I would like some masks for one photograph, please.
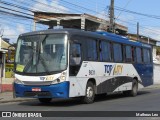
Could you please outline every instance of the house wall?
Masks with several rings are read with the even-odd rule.
[[[10,45],[10,44],[6,42],[0,37],[0,92],[11,91],[13,90],[12,85],[14,79],[12,76],[12,79],[9,71],[8,73],[7,71],[7,74],[6,73],[7,68],[10,72],[9,65],[8,67],[7,65],[6,67],[6,54],[8,54],[8,50],[6,49],[9,49]],[[6,79],[7,76],[5,76],[8,75],[8,79],[7,77]]]
[[[156,53],[157,49],[156,51],[156,46],[153,46],[153,57],[156,58]]]
[[[154,70],[153,68],[154,74],[154,84],[160,84],[160,64],[154,64]]]
[[[1,52],[0,53],[0,92],[4,91],[2,90],[3,78],[5,78],[5,53]]]
[[[14,79],[15,78],[2,78],[1,92],[13,91],[13,86],[12,86]]]

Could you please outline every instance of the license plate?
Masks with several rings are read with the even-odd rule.
[[[41,91],[41,88],[32,88],[32,91],[35,91],[33,92],[37,91]]]

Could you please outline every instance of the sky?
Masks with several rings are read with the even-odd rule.
[[[16,40],[19,34],[32,31],[33,29],[33,20],[19,17],[11,15],[4,12],[10,12],[31,17],[33,17],[33,12],[32,14],[31,10],[38,11],[52,12],[65,13],[87,13],[101,18],[108,19],[108,13],[110,2],[110,0],[0,0],[0,35],[5,38],[9,38],[11,43],[17,42],[16,41]],[[140,34],[143,35],[159,40],[160,40],[160,9],[159,4],[160,6],[160,0],[115,0],[114,3],[115,3],[114,8],[115,6],[115,20],[116,22],[125,26],[128,27],[128,32],[131,33],[136,33],[136,30],[137,22],[139,22],[140,28]],[[37,29],[38,30],[47,29],[48,27],[43,25],[37,24],[36,30]],[[12,6],[14,5],[15,7]]]

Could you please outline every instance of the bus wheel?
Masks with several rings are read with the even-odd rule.
[[[132,85],[132,90],[130,92],[130,96],[134,96],[133,97],[137,95],[138,89],[138,84],[137,80],[134,79]]]
[[[50,103],[52,99],[53,98],[38,98],[41,103]]]
[[[88,104],[93,103],[94,102],[95,94],[95,87],[93,83],[89,81],[87,84],[86,89],[85,97],[82,98],[82,102]]]
[[[134,79],[132,83],[132,89],[128,91],[123,91],[124,96],[132,96],[133,97],[137,95],[138,89],[138,84],[136,80]]]

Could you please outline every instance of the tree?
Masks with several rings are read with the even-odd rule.
[[[160,47],[158,45],[156,48],[157,52],[155,53],[158,55],[160,55]]]

